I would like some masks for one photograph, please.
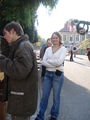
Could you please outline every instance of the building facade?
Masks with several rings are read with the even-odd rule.
[[[62,41],[65,46],[68,47],[72,44],[75,46],[79,46],[81,42],[82,41],[88,38],[89,37],[90,39],[90,35],[86,34],[85,35],[81,35],[77,33],[76,26],[73,24],[71,19],[65,23],[64,28],[62,28],[59,32],[62,36]]]

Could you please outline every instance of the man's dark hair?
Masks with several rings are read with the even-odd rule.
[[[49,39],[48,37],[47,42],[52,39],[50,37]]]
[[[24,35],[24,32],[22,26],[17,22],[13,21],[5,25],[4,29],[5,29],[10,32],[12,28],[13,29],[15,30],[17,35],[19,36]]]

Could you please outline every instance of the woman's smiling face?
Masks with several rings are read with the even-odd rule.
[[[60,45],[60,41],[59,37],[55,34],[53,34],[51,40],[53,45]]]

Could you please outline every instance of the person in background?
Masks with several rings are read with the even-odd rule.
[[[48,38],[47,41],[42,47],[40,51],[40,56],[41,60],[42,60],[45,52],[47,48],[51,46],[52,45],[51,38]],[[41,76],[43,81],[43,77],[45,73],[46,68],[42,65],[41,66]]]
[[[51,40],[51,38],[48,38],[47,41],[42,47],[40,51],[40,56],[41,60],[42,60],[45,52],[47,48],[51,46],[52,45]]]
[[[5,85],[4,82],[5,84],[4,80],[5,81],[4,75],[5,77],[4,72],[0,72],[0,120],[6,120],[6,114],[7,116],[6,110],[7,112],[7,100],[3,101],[5,99],[4,96],[3,90]],[[4,38],[3,36],[0,36],[1,40],[0,47],[0,53],[8,57],[9,51],[9,47],[8,43]]]
[[[74,57],[76,57],[77,49],[75,45],[73,48]]]
[[[7,24],[6,24],[3,30],[4,39],[8,42],[10,48],[8,57],[5,56],[1,54],[0,57],[0,71],[5,73],[5,76],[7,76],[7,81],[8,87],[7,91],[8,93],[7,97],[8,101],[7,112],[8,113],[11,115],[11,120],[29,120],[31,115],[34,113],[37,105],[37,90],[38,72],[36,58],[36,56],[32,47],[29,41],[24,34],[23,30],[21,26],[18,22],[13,21]]]
[[[70,46],[70,61],[73,61],[73,42]]]
[[[60,102],[60,95],[62,87],[64,80],[64,67],[63,63],[65,59],[66,55],[66,49],[62,44],[62,40],[61,36],[58,32],[54,32],[51,37],[52,44],[53,44],[52,46],[47,48],[46,50],[42,61],[42,65],[46,67],[46,70],[45,75],[43,79],[42,92],[42,96],[40,104],[40,109],[38,114],[36,118],[34,119],[37,120],[44,120],[44,115],[47,108],[49,96],[50,96],[51,88],[53,91],[53,104],[51,110],[51,115],[50,120],[57,120],[58,114],[59,116]]]

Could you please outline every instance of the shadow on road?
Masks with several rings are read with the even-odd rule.
[[[75,63],[85,66],[90,67],[90,65],[87,65],[80,62],[74,61]]]
[[[90,62],[89,61],[87,62],[83,62],[83,60],[79,61],[75,59],[74,61],[71,61],[67,59],[64,61],[73,62],[80,65],[90,67]]]
[[[90,118],[90,91],[81,86],[77,84],[76,84],[65,77],[65,79],[62,91],[61,98],[61,104],[60,111],[60,115],[58,119],[59,120],[89,120]]]

